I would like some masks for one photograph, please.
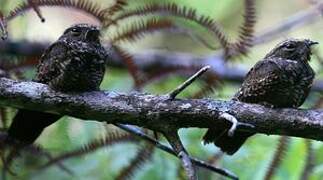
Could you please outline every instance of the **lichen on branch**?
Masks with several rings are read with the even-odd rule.
[[[187,128],[192,127],[205,128],[209,128],[213,126],[222,126],[227,129],[232,124],[218,117],[221,112],[226,112],[234,116],[242,123],[248,123],[254,126],[254,128],[244,127],[240,130],[257,132],[258,133],[282,135],[300,137],[323,141],[323,110],[280,109],[272,109],[264,107],[260,105],[243,103],[234,101],[222,101],[210,99],[181,99],[169,100],[168,96],[139,93],[122,94],[114,92],[102,91],[87,92],[80,94],[65,94],[51,90],[49,87],[43,84],[32,82],[23,82],[2,78],[0,80],[0,106],[9,106],[19,108],[23,108],[77,117],[86,120],[96,120],[102,122],[128,124],[135,125],[158,131],[161,131],[166,128]]]

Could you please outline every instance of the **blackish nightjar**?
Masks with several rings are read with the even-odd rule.
[[[289,39],[280,43],[271,51],[248,72],[241,87],[238,92],[234,95],[233,100],[249,103],[254,103],[263,105],[274,108],[296,108],[302,105],[309,93],[315,74],[313,70],[308,63],[310,61],[311,51],[311,46],[319,43],[308,40]],[[217,146],[223,151],[231,155],[235,153],[241,147],[248,137],[254,135],[254,133],[248,132],[236,131],[232,138],[228,136],[228,129],[218,128],[215,127],[208,130],[204,137],[204,141],[207,143],[213,142]]]
[[[41,83],[48,84],[51,89],[63,92],[81,92],[98,90],[105,73],[105,64],[108,54],[100,42],[100,31],[98,27],[86,24],[77,24],[65,30],[64,34],[44,52],[40,59],[37,69],[37,73],[34,81]],[[15,116],[11,125],[8,131],[8,140],[13,140],[26,145],[33,143],[46,127],[57,121],[62,116],[47,113],[28,110],[19,110]]]

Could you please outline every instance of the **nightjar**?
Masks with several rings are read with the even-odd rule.
[[[313,70],[308,63],[310,61],[311,51],[311,46],[318,43],[307,39],[303,40],[295,39],[289,39],[280,43],[271,51],[248,72],[241,87],[238,92],[234,95],[233,100],[249,103],[255,103],[274,108],[296,108],[302,105],[309,93],[315,74]],[[228,129],[217,128],[215,127],[208,130],[204,137],[204,141],[207,143],[213,142],[217,146],[223,151],[231,155],[235,153],[241,147],[248,137],[252,136],[255,133],[248,132],[236,131],[233,137],[229,137],[227,133]]]
[[[67,92],[81,92],[98,90],[105,72],[105,64],[108,54],[99,41],[100,31],[98,27],[86,24],[77,24],[65,30],[64,34],[44,52],[40,59],[36,75],[34,81],[41,83],[48,84],[50,88],[58,91]],[[22,144],[28,145],[34,142],[46,127],[57,121],[61,116],[47,113],[21,109],[16,114],[8,131],[8,139],[17,141]]]

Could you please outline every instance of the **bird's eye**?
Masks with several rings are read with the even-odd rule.
[[[286,44],[285,47],[285,49],[290,50],[290,51],[295,50],[296,47],[295,44]]]
[[[71,30],[72,35],[75,36],[79,36],[81,33],[82,32],[78,29],[74,28]]]

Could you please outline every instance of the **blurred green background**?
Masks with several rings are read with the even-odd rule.
[[[65,160],[62,163],[75,173],[71,176],[56,166],[52,166],[44,170],[37,170],[38,166],[46,162],[30,156],[18,158],[12,165],[14,171],[18,173],[17,177],[9,177],[9,179],[70,179],[80,180],[105,179],[114,179],[123,167],[125,167],[143,144],[142,142],[122,143],[111,146],[104,147],[85,155]],[[220,150],[212,145],[203,145],[200,141],[206,129],[191,128],[181,130],[180,133],[186,147],[192,156],[205,160],[216,159],[215,165],[231,170],[243,180],[256,179],[263,179],[276,148],[279,136],[254,135],[234,156],[221,155]],[[66,8],[41,8],[43,14],[46,19],[46,23],[41,23],[34,12],[30,11],[7,24],[11,40],[15,41],[22,40],[41,42],[54,41],[58,38],[65,28],[72,24],[83,22],[98,24],[93,18],[76,11]],[[93,121],[84,121],[69,117],[65,117],[48,128],[37,141],[45,150],[56,156],[68,151],[82,147],[92,140],[105,136],[107,125]],[[207,15],[213,18],[224,27],[225,32],[229,34],[232,41],[237,38],[238,30],[243,18],[243,1],[235,0],[191,0],[129,1],[130,6],[139,6],[147,2],[156,2],[161,3],[174,2],[179,5],[196,8],[198,13]],[[215,52],[184,35],[162,32],[147,36],[140,41],[122,45],[132,52],[143,52],[149,49],[158,49],[163,51],[186,52],[193,53],[198,56],[207,56]],[[257,35],[277,26],[288,18],[311,7],[308,0],[262,0],[256,2],[257,21],[255,31]],[[288,37],[299,38],[307,38],[323,43],[323,21],[318,12],[316,20],[309,24],[291,29],[287,32],[277,34],[277,38],[267,43],[261,44],[252,48],[248,56],[240,58],[228,65],[239,65],[248,69],[268,52],[278,42]],[[180,162],[172,156],[156,149],[150,161],[142,166],[134,174],[133,179],[154,179],[158,180],[171,179],[180,179],[181,170]],[[293,179],[300,179],[302,174],[308,153],[308,148],[305,140],[298,138],[292,138],[281,164],[272,178],[276,180]],[[101,86],[103,90],[126,92],[132,91],[133,80],[125,69],[109,68],[104,81]],[[155,81],[144,88],[143,91],[154,94],[163,94],[168,92],[186,79],[182,76],[170,76],[159,81]],[[310,176],[310,180],[323,179],[323,166],[322,143],[313,141],[312,146],[315,158],[313,169]],[[240,84],[227,82],[222,82],[220,87],[207,97],[211,98],[229,100],[237,90]],[[207,39],[209,43],[217,44],[217,40],[194,24],[178,20],[181,24]],[[6,14],[19,4],[22,0],[0,0],[0,9]],[[199,174],[200,179],[226,179],[216,174],[200,169]],[[200,83],[196,82],[182,94],[180,98],[188,98],[193,93],[199,91]],[[320,62],[314,57],[310,64],[317,73],[317,79],[322,78]],[[302,108],[311,108],[320,94],[312,93]],[[113,1],[103,0],[97,2],[107,7]],[[34,75],[34,69],[25,72],[30,79]],[[323,46],[319,45],[316,50],[320,55]]]

